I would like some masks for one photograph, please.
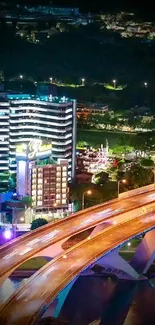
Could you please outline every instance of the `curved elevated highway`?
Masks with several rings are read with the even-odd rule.
[[[54,244],[66,241],[69,237],[92,227],[94,227],[102,223],[106,220],[112,218],[118,222],[123,218],[124,219],[128,218],[128,214],[130,211],[142,206],[146,206],[154,202],[155,198],[155,190],[153,185],[149,185],[149,186],[128,192],[122,195],[119,199],[115,199],[104,204],[84,210],[54,224],[49,224],[14,240],[0,248],[0,284],[2,284],[7,277],[21,264],[27,260],[34,257],[41,251],[44,255],[46,247],[50,247],[50,254],[53,249],[53,257],[59,254],[54,248]],[[62,250],[58,252],[62,252]]]
[[[38,318],[41,314],[45,306],[49,306],[56,296],[75,278],[85,269],[106,254],[110,252],[115,248],[120,246],[127,241],[136,236],[154,228],[155,228],[155,212],[150,212],[137,218],[137,214],[136,214],[126,221],[110,227],[97,234],[89,240],[88,238],[79,244],[74,246],[65,253],[56,258],[37,272],[7,301],[0,313],[0,324],[7,325],[17,325],[24,324],[29,325],[35,324]]]

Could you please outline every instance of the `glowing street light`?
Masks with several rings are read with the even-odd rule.
[[[144,85],[147,89],[148,83],[147,82],[144,82]]]
[[[23,79],[23,75],[18,76],[21,78],[19,79]]]
[[[120,189],[120,183],[126,184],[127,182],[127,180],[125,179],[121,179],[123,180],[118,180],[118,197],[119,199]]]
[[[92,191],[90,190],[86,190],[88,191],[83,192],[82,197],[82,209],[84,209],[85,203],[85,194],[90,195],[92,194]]]
[[[82,83],[82,86],[86,85],[85,84],[85,78],[83,78],[81,79]]]
[[[116,80],[114,78],[113,83],[115,89],[116,87]]]
[[[12,235],[12,234],[11,230],[8,229],[4,231],[4,238],[7,239],[11,239]]]
[[[50,77],[50,81],[52,84],[53,80],[53,77]]]
[[[127,245],[130,247],[131,245],[131,243],[129,241]]]

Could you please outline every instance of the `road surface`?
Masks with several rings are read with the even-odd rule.
[[[151,212],[138,218],[136,216],[132,219],[106,229],[90,239],[87,238],[86,240],[68,250],[68,251],[47,264],[28,280],[25,285],[21,286],[5,305],[0,314],[0,324],[7,325],[19,325],[24,324],[29,325],[35,324],[44,306],[49,306],[51,302],[67,285],[69,283],[82,271],[99,258],[115,248],[133,237],[155,227],[155,217],[154,212]]]
[[[34,231],[15,240],[9,243],[0,249],[0,283],[4,282],[4,278],[13,272],[17,267],[28,259],[33,257],[39,252],[55,243],[57,243],[66,238],[66,240],[71,236],[97,225],[107,219],[112,218],[116,218],[119,223],[120,217],[124,213],[140,206],[144,206],[155,201],[155,191],[150,191],[139,195],[132,197],[121,199],[116,199],[109,202],[96,207],[89,208],[61,221],[54,224],[50,224]],[[125,213],[123,218],[126,218]],[[55,256],[57,255],[55,251]]]

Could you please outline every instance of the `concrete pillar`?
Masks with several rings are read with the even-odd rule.
[[[117,249],[113,251],[104,256],[94,264],[98,264],[104,267],[105,268],[111,268],[111,269],[123,271],[127,276],[127,278],[135,279],[135,280],[139,278],[139,275],[129,263],[124,260],[119,254],[119,249]],[[119,277],[119,274],[118,275]]]
[[[148,270],[153,262],[155,258],[155,229],[154,229],[149,232],[147,232],[141,242],[138,246],[132,260],[131,261],[130,265],[138,272],[141,274],[145,274]]]
[[[63,289],[60,293],[57,298],[58,300],[57,304],[55,308],[53,316],[56,318],[59,316],[61,309],[70,291],[76,280],[75,278],[71,283],[67,284],[69,285]]]
[[[44,306],[44,307],[41,313],[41,318],[51,317],[58,318],[65,301],[70,291],[76,280],[75,278],[73,281],[66,286],[52,302],[50,305],[51,306]]]

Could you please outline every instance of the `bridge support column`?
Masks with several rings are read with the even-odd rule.
[[[91,234],[91,237],[102,231],[108,227],[112,225],[111,224],[110,222],[105,222],[107,221],[103,222],[104,223],[100,224],[94,228],[94,229]]]
[[[145,274],[148,270],[153,262],[155,258],[155,229],[154,229],[147,233],[146,233],[142,241],[141,242],[138,246],[132,260],[131,261],[130,265],[138,272],[142,274]]]
[[[58,301],[54,311],[53,315],[56,319],[59,316],[61,309],[70,291],[76,280],[75,278],[71,283],[67,284],[69,285],[61,291],[57,299],[57,301]]]
[[[96,264],[98,264],[104,267],[105,268],[110,268],[115,270],[119,270],[126,274],[132,279],[137,280],[139,277],[139,275],[129,263],[124,260],[119,254],[119,249],[117,249],[104,256],[99,260],[98,261]],[[119,274],[118,275],[119,277]]]

